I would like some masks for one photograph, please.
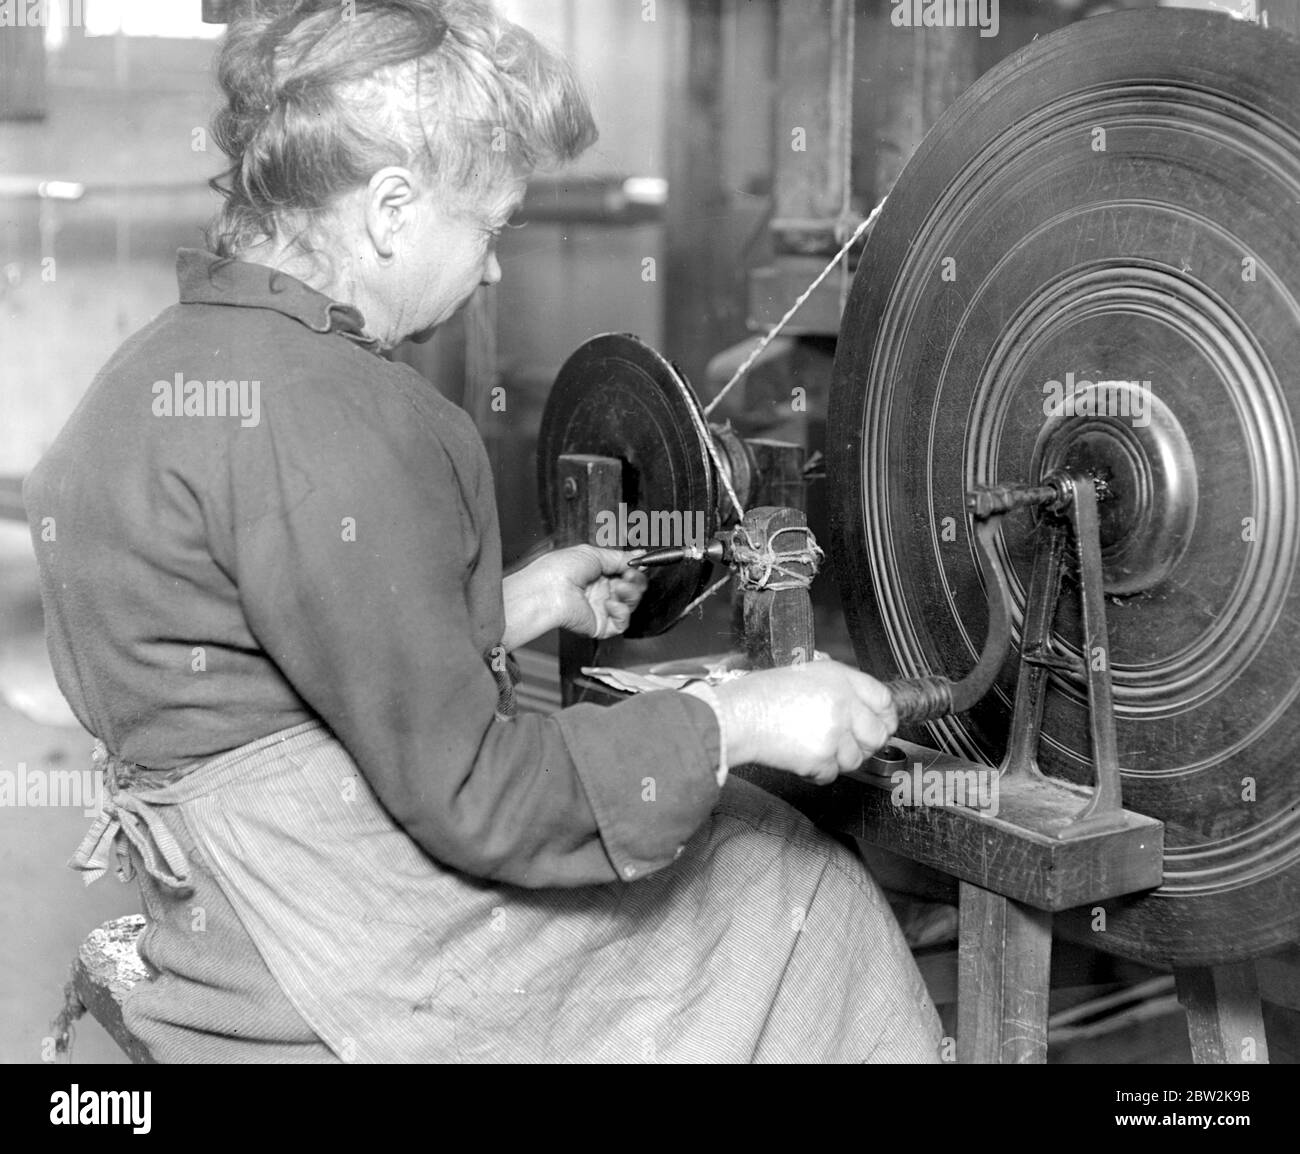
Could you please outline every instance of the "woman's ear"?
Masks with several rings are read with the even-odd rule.
[[[417,198],[415,178],[409,169],[398,166],[391,166],[380,170],[371,177],[365,193],[365,211],[367,234],[377,256],[382,260],[391,259],[396,243],[396,234],[410,225],[410,215]]]

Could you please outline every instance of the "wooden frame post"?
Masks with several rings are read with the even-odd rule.
[[[815,637],[811,600],[807,586],[781,589],[756,588],[746,585],[742,572],[743,631],[746,655],[752,668],[763,669],[804,663],[813,660]],[[782,507],[762,507],[748,511],[743,519],[743,528],[754,542],[760,544],[781,539],[775,535],[787,529],[806,530],[807,520],[803,511]],[[811,579],[811,565],[790,562],[787,567]],[[799,535],[791,532],[786,538],[793,540]]]
[[[958,1060],[963,1063],[1046,1063],[1047,1029],[1053,915],[1021,904],[965,881],[960,884],[958,968]]]
[[[1256,964],[1252,961],[1208,967],[1189,967],[1175,970],[1177,996],[1186,1011],[1193,1061],[1198,1064],[1251,1064],[1269,1062]]]
[[[561,548],[591,542],[595,534],[597,516],[602,511],[616,510],[622,498],[622,464],[617,459],[583,454],[567,454],[559,457],[556,468],[560,506],[557,513],[556,544]],[[578,696],[574,690],[574,681],[580,674],[582,666],[592,664],[598,643],[591,639],[563,630],[560,635],[559,648],[562,705],[566,707],[577,702]]]

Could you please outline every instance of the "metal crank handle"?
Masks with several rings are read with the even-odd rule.
[[[989,625],[983,649],[977,664],[965,678],[955,682],[942,676],[899,679],[888,682],[900,726],[915,724],[966,711],[979,702],[992,687],[1009,651],[1011,640],[1011,592],[996,561],[995,540],[1001,514],[995,513],[977,522],[975,532],[982,556],[982,569],[989,591]]]
[[[889,681],[885,687],[890,691],[900,727],[945,717],[954,712],[952,691],[954,683],[948,678],[940,676],[919,677]]]

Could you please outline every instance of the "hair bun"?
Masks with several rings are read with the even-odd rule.
[[[213,119],[212,135],[231,163],[211,184],[225,201],[207,236],[217,254],[230,257],[271,239],[302,244],[324,210],[386,166],[401,165],[416,171],[448,201],[476,204],[499,196],[502,188],[543,165],[574,158],[597,138],[589,107],[569,64],[480,0],[359,0],[345,11],[337,0],[265,0],[230,23],[215,69],[226,102]],[[503,133],[507,148],[495,144]]]

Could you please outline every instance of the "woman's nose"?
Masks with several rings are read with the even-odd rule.
[[[488,286],[496,285],[502,278],[502,271],[495,253],[490,253],[483,273],[482,284]]]

